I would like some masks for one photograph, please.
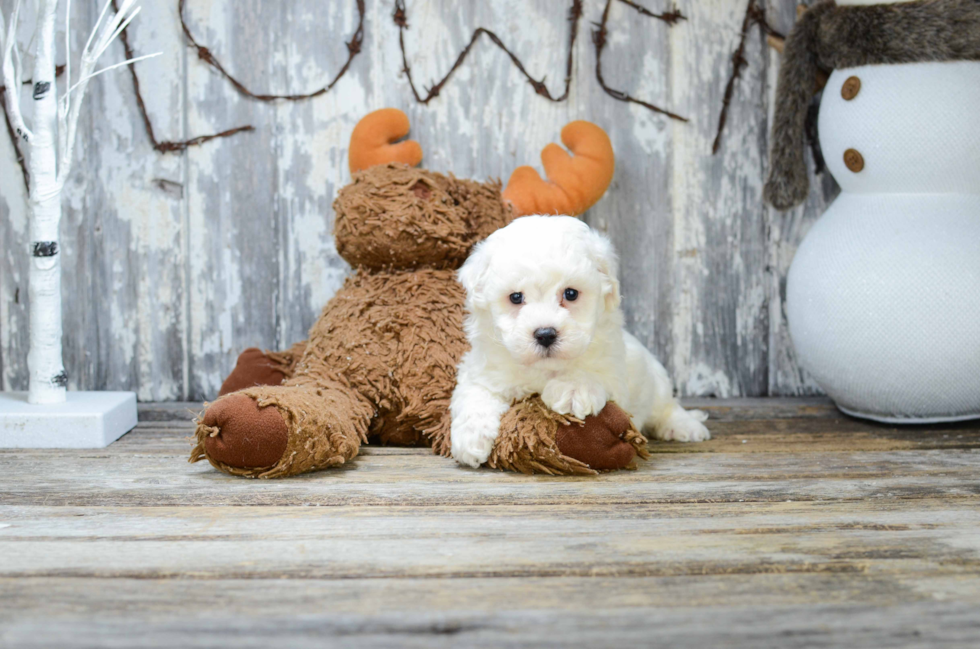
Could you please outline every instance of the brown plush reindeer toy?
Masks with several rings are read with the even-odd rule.
[[[191,462],[206,458],[218,469],[238,476],[272,478],[343,465],[369,440],[398,445],[431,444],[435,452],[448,457],[450,446],[449,400],[454,387],[457,363],[468,346],[463,330],[464,292],[454,276],[474,244],[522,214],[580,214],[602,196],[613,176],[614,158],[610,142],[603,130],[588,122],[572,122],[562,130],[562,140],[575,156],[552,143],[541,152],[549,183],[528,167],[517,168],[503,193],[499,181],[475,182],[414,168],[422,159],[421,147],[414,141],[393,142],[409,134],[409,121],[399,109],[383,109],[365,116],[352,132],[349,154],[353,182],[340,191],[334,203],[337,252],[355,269],[309,331],[309,340],[277,354],[246,349],[215,400],[199,420]],[[502,419],[500,433],[487,464],[494,468],[554,474],[587,474],[630,466],[637,455],[646,456],[643,437],[632,427],[628,416],[614,403],[582,423],[551,413],[537,397],[514,404]]]

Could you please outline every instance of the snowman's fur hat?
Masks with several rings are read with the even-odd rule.
[[[770,161],[770,174],[764,190],[764,199],[778,209],[788,209],[802,203],[807,197],[809,186],[807,169],[804,157],[804,137],[806,117],[819,69],[830,70],[866,65],[961,60],[980,60],[980,0],[917,0],[903,3],[856,6],[837,6],[834,0],[820,0],[803,14],[786,39],[778,82]]]

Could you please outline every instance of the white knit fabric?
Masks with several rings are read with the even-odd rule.
[[[787,280],[787,306],[790,332],[801,363],[840,407],[853,414],[888,421],[924,422],[980,417],[980,111],[980,63],[959,62],[860,67],[833,72],[821,103],[820,135],[824,158],[844,191],[811,230],[797,252]],[[852,147],[865,159],[865,170],[855,174],[845,167],[842,153]],[[839,89],[850,75],[861,79],[861,90],[852,101],[843,101]]]
[[[867,193],[925,192],[932,193],[980,193],[980,62],[960,62],[867,66],[834,71],[824,91],[818,124],[821,146],[828,168],[843,191]],[[852,147],[864,157],[865,168],[856,174],[844,165],[844,152]],[[850,101],[841,98],[841,87],[851,75],[861,80],[860,92]]]

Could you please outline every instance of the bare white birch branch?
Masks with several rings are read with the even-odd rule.
[[[7,112],[16,134],[25,142],[29,142],[33,136],[32,131],[26,127],[20,107],[20,93],[22,82],[20,59],[16,41],[16,33],[20,10],[21,0],[16,0],[3,46],[3,57],[2,61],[3,81],[6,88],[5,96]],[[2,17],[0,17],[0,31],[2,31]]]
[[[88,51],[92,43],[106,14],[110,5],[110,2],[106,2],[95,24],[92,29],[84,47],[82,51]]]
[[[71,72],[71,50],[70,46],[71,24],[71,0],[66,0],[65,21],[65,71],[66,87],[70,82],[72,77]],[[59,152],[65,149],[62,139],[66,136],[59,129]],[[66,102],[70,107],[70,97],[67,97],[71,93],[66,93]]]
[[[67,92],[70,93],[79,88],[83,82],[86,82],[95,77],[117,68],[129,65],[134,63],[159,56],[163,53],[161,52],[156,52],[156,53],[144,55],[123,61],[100,69],[75,83]]]
[[[36,43],[32,90],[33,108],[32,115],[33,135],[30,141],[28,161],[32,181],[29,198],[31,211],[30,233],[31,239],[31,261],[28,282],[31,338],[28,364],[30,375],[28,401],[34,405],[65,402],[67,378],[62,361],[61,259],[59,228],[62,213],[59,187],[57,182],[58,164],[58,110],[55,57],[58,0],[39,0],[35,37]]]
[[[106,0],[101,13],[87,40],[86,45],[81,55],[79,79],[73,85],[70,75],[67,82],[67,89],[59,107],[59,122],[60,142],[58,180],[58,189],[62,188],[71,170],[73,150],[80,110],[89,81],[96,76],[113,69],[159,55],[158,53],[137,57],[94,71],[97,61],[111,44],[140,12],[142,8],[135,5],[136,0],[123,0],[119,9],[107,21],[103,22],[112,0]],[[78,95],[73,102],[72,94],[77,91]],[[68,26],[66,18],[66,32]]]
[[[53,404],[65,401],[68,378],[64,370],[62,355],[61,260],[59,230],[61,215],[61,191],[70,172],[73,150],[80,110],[89,81],[101,73],[157,55],[143,56],[95,70],[97,61],[140,11],[133,0],[122,0],[120,9],[106,20],[112,0],[107,0],[81,54],[78,82],[72,83],[70,47],[71,19],[71,0],[66,0],[65,35],[67,77],[64,96],[58,101],[54,58],[58,0],[37,0],[37,20],[32,42],[36,41],[32,95],[33,102],[32,121],[33,131],[27,129],[20,111],[21,63],[16,41],[16,27],[22,0],[16,0],[11,22],[7,26],[0,15],[0,35],[6,29],[7,35],[3,43],[3,75],[9,116],[17,134],[29,144],[28,165],[32,181],[29,194],[30,209],[31,261],[29,278],[30,344],[28,363],[30,374],[28,401],[33,404]],[[72,101],[74,91],[79,95]]]

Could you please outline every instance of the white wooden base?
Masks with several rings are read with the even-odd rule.
[[[108,445],[135,427],[137,423],[137,406],[135,392],[68,392],[66,402],[59,404],[32,405],[27,403],[27,392],[0,392],[0,448],[101,448]]]

